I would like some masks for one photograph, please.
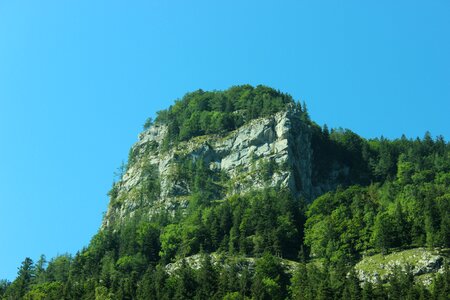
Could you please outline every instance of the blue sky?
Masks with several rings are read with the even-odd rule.
[[[423,136],[426,131],[449,138],[448,116],[450,112],[450,1],[420,1],[220,1],[138,1],[0,0],[0,278],[13,279],[22,260],[27,256],[36,260],[42,252],[49,258],[59,253],[74,253],[86,245],[99,227],[108,202],[106,194],[111,186],[114,171],[126,157],[146,118],[167,107],[186,92],[198,89],[223,89],[236,84],[265,84],[286,92],[307,103],[311,116],[317,123],[349,128],[367,138],[381,136],[395,138],[404,133],[409,137]]]

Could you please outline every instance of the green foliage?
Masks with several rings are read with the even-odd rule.
[[[286,108],[290,104],[294,104],[292,97],[270,88],[261,85],[254,87],[247,85],[233,87],[225,91],[219,91],[207,92],[200,90],[186,94],[181,100],[177,100],[168,110],[160,111],[155,121],[157,123],[162,123],[168,125],[168,138],[166,141],[166,145],[180,141],[184,141],[196,136],[208,134],[218,134],[233,130],[250,120],[271,115]]]
[[[337,179],[341,184],[346,185],[358,184],[367,185],[374,176],[369,162],[371,157],[376,154],[368,142],[350,130],[341,128],[329,131],[325,124],[324,129],[313,123],[311,126],[312,133],[311,142],[313,153],[313,158],[312,179],[314,184],[320,183],[325,179],[330,177],[330,173],[339,171]]]
[[[292,299],[300,300],[313,299],[312,292],[309,282],[307,266],[305,262],[300,262],[291,279],[291,284],[289,288],[290,295]]]
[[[216,293],[218,286],[218,280],[219,274],[217,268],[213,264],[210,256],[203,253],[201,258],[200,267],[196,274],[196,280],[198,283],[198,287],[195,296],[196,299],[213,299]]]
[[[8,288],[10,284],[10,282],[6,280],[0,280],[0,298],[1,300],[3,296]]]
[[[352,262],[359,258],[359,253],[370,247],[371,228],[372,228],[378,207],[376,194],[372,193],[373,187],[365,188],[354,186],[348,189],[326,194],[315,200],[310,206],[307,213],[308,218],[305,225],[306,229],[305,234],[305,243],[310,247],[312,255],[318,257],[325,258],[333,262],[344,260]]]
[[[309,207],[307,214],[305,241],[313,256],[335,262],[343,259],[350,262],[357,260],[365,251],[375,251],[385,254],[394,248],[417,246],[440,247],[449,247],[449,186],[447,177],[450,172],[448,161],[450,146],[438,138],[435,142],[426,136],[425,139],[412,141],[404,138],[392,142],[384,139],[371,141],[365,146],[359,147],[364,155],[364,147],[369,147],[363,161],[367,161],[370,172],[361,175],[368,174],[373,180],[382,179],[382,183],[365,186],[353,186],[323,195],[315,200]]]
[[[63,295],[63,287],[64,287],[62,282],[45,282],[45,283],[34,285],[29,292],[24,295],[23,299],[28,300],[57,300],[61,299],[61,295]]]
[[[153,124],[153,120],[150,116],[149,118],[147,118],[143,126],[143,129],[146,130],[150,128]]]
[[[256,264],[252,287],[252,295],[254,299],[284,299],[287,295],[287,287],[288,279],[279,259],[268,253],[265,253],[262,258],[258,260]]]
[[[181,185],[185,185],[189,188],[191,193],[190,206],[194,208],[200,205],[204,206],[214,199],[219,199],[223,197],[225,192],[224,183],[227,179],[227,177],[223,172],[213,171],[209,167],[203,160],[193,158],[188,156],[189,157],[180,157],[177,165],[173,167],[171,180]]]
[[[11,285],[9,285],[4,294],[4,298],[9,299],[19,299],[23,298],[25,294],[29,292],[33,283],[35,276],[35,271],[34,264],[32,259],[27,257],[22,263],[18,270],[18,274],[17,278],[13,281]]]
[[[161,250],[159,254],[164,262],[170,262],[175,256],[178,250],[181,241],[180,226],[176,224],[171,224],[166,226],[163,231],[160,237],[161,245]]]

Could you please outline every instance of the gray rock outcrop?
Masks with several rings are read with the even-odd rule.
[[[388,255],[377,254],[375,255],[363,258],[355,267],[356,272],[361,282],[368,282],[375,283],[379,282],[384,283],[388,281],[389,277],[393,275],[396,268],[400,268],[402,272],[410,271],[414,276],[426,284],[428,283],[428,275],[438,272],[443,272],[444,256],[440,254],[438,250],[428,250],[424,248],[416,248],[392,253]]]
[[[193,189],[185,179],[176,177],[180,163],[180,158],[195,160],[201,159],[215,172],[221,172],[229,178],[226,190],[226,196],[269,187],[288,188],[294,195],[310,199],[336,187],[332,172],[328,181],[320,185],[312,186],[312,163],[311,130],[308,125],[300,120],[293,107],[272,116],[253,120],[233,131],[222,135],[199,136],[178,144],[174,148],[164,149],[164,140],[168,131],[165,125],[154,125],[139,135],[139,140],[131,149],[132,159],[126,172],[114,188],[114,194],[103,222],[103,227],[108,227],[132,215],[137,208],[144,208],[150,214],[159,210],[173,211],[178,208],[187,206],[188,197]],[[156,200],[151,201],[142,196],[142,184],[148,176],[158,177],[159,185],[159,193]],[[269,162],[276,166],[275,170],[268,176],[263,173],[262,167]],[[150,175],[145,173],[149,165],[156,171]]]

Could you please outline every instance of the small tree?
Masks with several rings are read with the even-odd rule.
[[[10,284],[11,283],[6,280],[2,279],[1,281],[0,279],[0,299],[2,299],[2,298],[5,293],[7,289]]]
[[[118,178],[118,180],[120,180],[122,179],[124,175],[127,170],[128,166],[123,160],[121,163],[121,164],[114,173],[114,177]]]
[[[147,118],[143,126],[144,131],[145,130],[148,130],[154,123],[152,118],[150,117],[148,118]]]
[[[32,283],[33,283],[35,276],[34,267],[32,259],[27,257],[22,263],[19,269],[17,278],[15,280],[7,289],[4,296],[5,299],[22,299],[25,294],[29,291]]]
[[[392,230],[392,224],[390,216],[385,212],[381,212],[383,213],[379,213],[376,219],[373,232],[372,241],[375,248],[380,251],[383,255],[387,254],[388,250],[391,246],[392,242],[391,243],[393,233]]]

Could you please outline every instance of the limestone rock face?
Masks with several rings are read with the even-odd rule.
[[[411,273],[419,280],[426,284],[430,283],[430,275],[437,272],[443,272],[444,256],[440,254],[438,250],[429,250],[422,248],[417,248],[396,252],[385,256],[378,254],[363,258],[355,267],[356,272],[361,282],[368,282],[375,283],[379,282],[383,283],[387,282],[389,278],[394,272],[395,268],[399,268],[403,271],[406,271],[406,268],[410,268]]]
[[[159,210],[173,211],[187,206],[188,197],[193,189],[185,178],[178,176],[181,161],[186,159],[195,161],[200,159],[206,163],[212,171],[223,174],[228,178],[224,197],[267,187],[287,188],[296,196],[301,196],[308,200],[336,187],[331,172],[329,181],[320,185],[312,186],[312,163],[311,130],[308,125],[300,120],[293,107],[272,116],[253,120],[233,131],[220,135],[211,135],[195,137],[190,140],[182,142],[171,148],[164,147],[164,140],[168,131],[166,125],[155,125],[139,135],[139,140],[131,149],[131,159],[127,170],[120,181],[115,185],[111,194],[111,201],[102,226],[107,227],[122,221],[128,216],[132,216],[136,209],[140,208],[150,215]],[[151,200],[142,192],[149,177],[155,177],[158,182],[158,188],[152,187],[158,195]],[[271,167],[271,173],[264,169],[269,163]]]

